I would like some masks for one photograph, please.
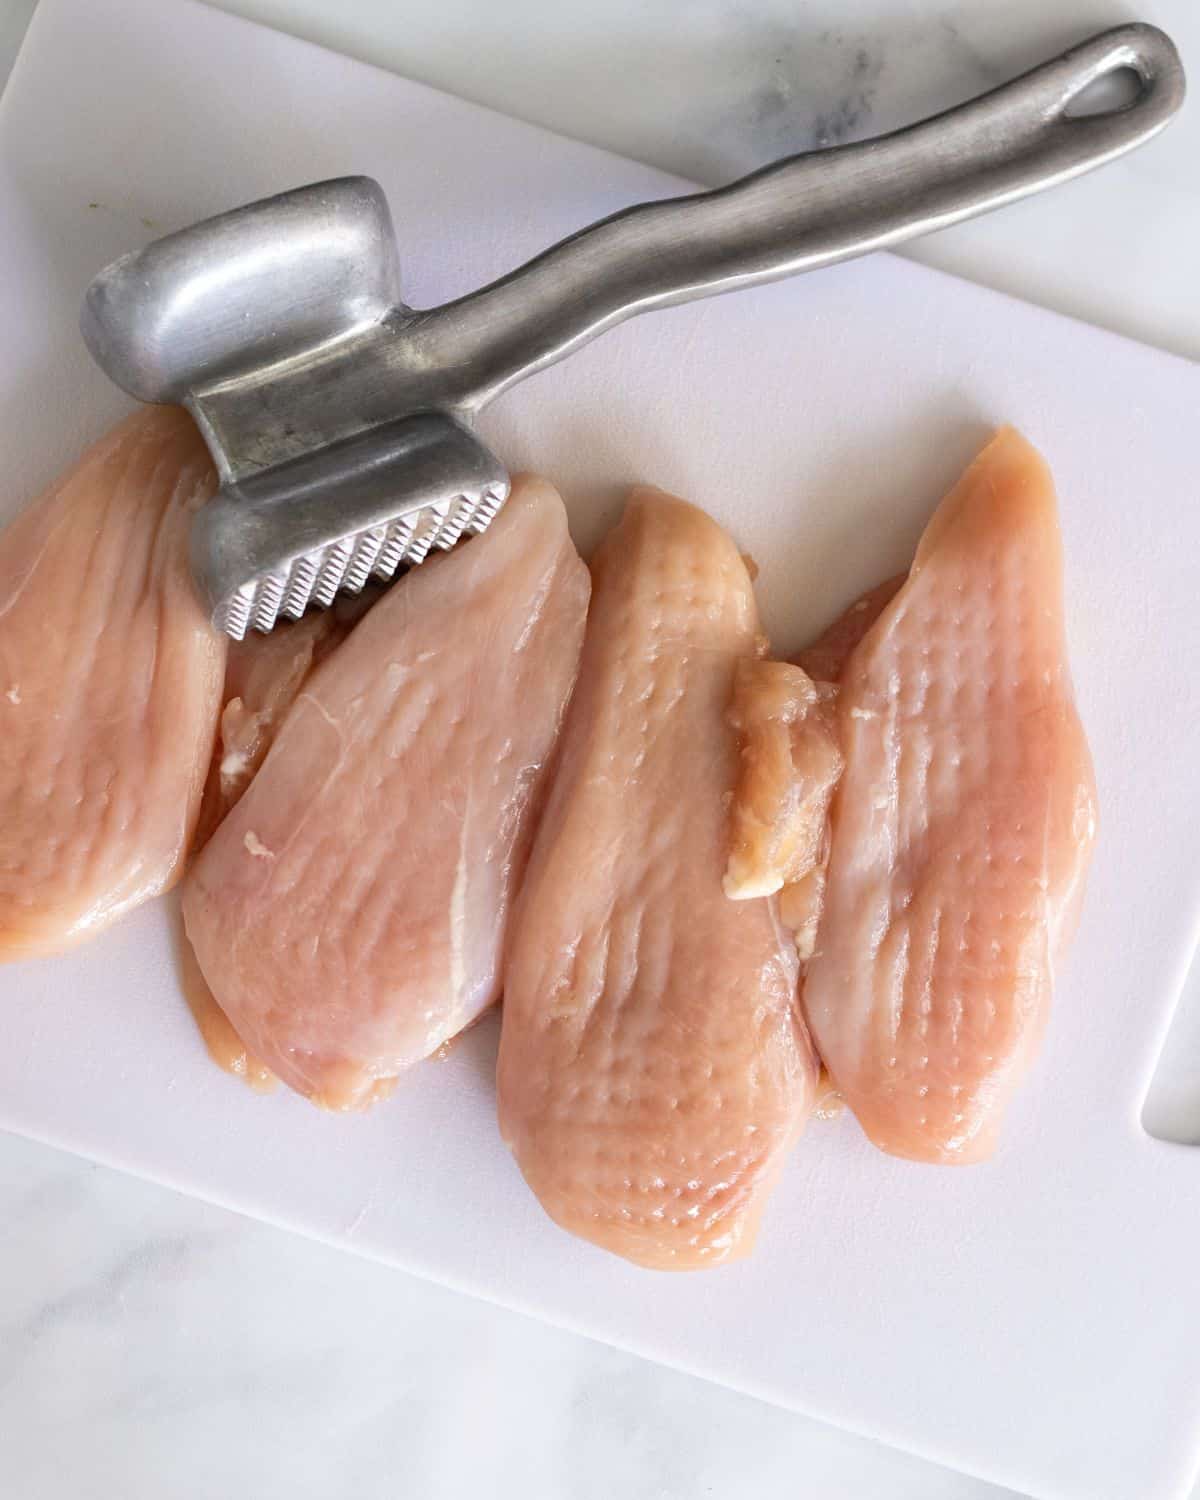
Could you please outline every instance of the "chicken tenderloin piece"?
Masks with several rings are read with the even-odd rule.
[[[243,640],[230,643],[226,665],[221,716],[192,850],[196,855],[246,789],[264,759],[282,721],[313,669],[332,652],[380,594],[374,586],[356,596],[340,596],[331,607],[310,611],[297,621],[277,624],[269,634],[251,632]],[[211,994],[185,933],[181,932],[181,981],[186,999],[212,1060],[222,1069],[246,1082],[257,1092],[272,1092],[277,1082],[274,1074],[251,1053]]]
[[[520,882],[549,759],[577,671],[589,593],[588,573],[571,543],[559,495],[543,481],[524,479],[486,534],[414,569],[394,586],[304,682],[259,770],[188,872],[183,905],[187,932],[214,997],[252,1053],[291,1087],[329,1108],[359,1108],[379,1097],[405,1068],[436,1051],[497,998],[510,903]]]
[[[724,882],[725,893],[735,900],[774,894],[809,873],[819,861],[829,806],[843,763],[832,721],[836,689],[814,682],[801,668],[781,661],[745,659],[737,663],[729,721],[739,738],[740,763],[732,810],[731,849]]]
[[[187,562],[191,516],[216,488],[216,476],[194,423],[177,407],[141,408],[105,437],[0,535],[0,704],[6,748],[0,768],[0,959],[50,954],[93,935],[178,880],[197,817],[220,701],[226,639],[212,629],[194,590]]]
[[[311,611],[297,621],[278,624],[268,635],[252,632],[242,640],[229,643],[218,730],[191,853],[197,854],[248,786],[269,749],[280,724],[314,666],[337,646],[349,630],[333,608]],[[262,1094],[273,1091],[277,1082],[274,1074],[252,1054],[212,995],[186,936],[181,930],[180,979],[185,997],[212,1061]]]
[[[805,962],[813,952],[823,901],[829,846],[829,815],[834,792],[844,766],[838,738],[836,704],[839,682],[846,661],[904,581],[904,574],[885,581],[857,600],[792,662],[750,658],[738,663],[729,717],[739,744],[739,774],[730,813],[730,850],[724,886],[730,899],[745,899],[778,892],[780,918],[794,933],[799,957]]]
[[[821,908],[828,851],[829,808],[844,765],[835,725],[836,686],[814,682],[802,668],[782,661],[747,659],[738,661],[728,719],[739,740],[739,771],[730,814],[730,852],[723,884],[726,895],[737,901],[779,893],[780,919],[793,932],[800,959],[807,960],[813,949]]]
[[[729,847],[729,801],[739,769],[734,732],[727,718],[736,670],[757,653],[758,619],[747,567],[730,538],[701,511],[656,490],[638,489],[594,559],[592,603],[579,678],[518,907],[506,966],[498,1081],[500,1129],[541,1206],[564,1228],[642,1266],[680,1270],[715,1265],[749,1251],[767,1195],[813,1104],[817,1065],[796,1000],[798,956],[770,898],[731,902],[721,890]]]
[[[823,912],[802,998],[821,1058],[870,1139],[890,1153],[929,1162],[975,1162],[992,1151],[1005,1108],[1036,1050],[1050,1002],[1055,960],[1072,931],[1095,836],[1096,798],[1090,755],[1072,698],[1065,643],[1061,541],[1053,485],[1044,461],[1018,433],[1006,428],[980,455],[936,511],[921,541],[910,575],[851,654],[841,677],[837,719],[846,766],[833,802],[831,851]]]

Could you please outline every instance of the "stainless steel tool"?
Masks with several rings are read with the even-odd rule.
[[[1177,112],[1186,90],[1182,65],[1168,36],[1136,23],[1108,31],[966,105],[876,140],[787,158],[720,190],[633,207],[588,227],[492,284],[438,309],[416,310],[403,305],[394,235],[384,194],[370,178],[350,177],[303,187],[218,216],[154,242],[101,271],[86,295],[81,328],[94,357],[117,383],[142,401],[183,403],[197,420],[219,470],[221,490],[196,516],[192,542],[193,571],[217,626],[236,638],[362,586],[488,525],[509,493],[505,467],[470,431],[471,418],[488,400],[634,313],[788,276],[901,242],[1022,198],[1109,161],[1154,136]],[[1089,87],[1124,71],[1135,81],[1133,102],[1105,113],[1086,112],[1082,96]]]

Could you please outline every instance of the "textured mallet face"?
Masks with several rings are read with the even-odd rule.
[[[504,504],[508,491],[506,482],[436,497],[389,522],[366,528],[296,557],[288,567],[262,574],[245,583],[218,606],[213,619],[218,629],[239,641],[249,629],[268,633],[279,619],[297,619],[311,606],[328,607],[339,593],[358,594],[370,579],[390,580],[402,567],[419,564],[435,551],[448,551],[464,537],[483,533]]]
[[[358,594],[370,579],[389,581],[396,573],[487,529],[505,503],[511,486],[504,466],[463,422],[442,411],[408,415],[358,432],[352,439],[315,447],[280,464],[231,479],[197,517],[191,539],[192,565],[200,591],[209,599],[216,627],[238,640],[250,629],[268,633],[279,619],[297,619],[311,606],[328,607],[339,593]]]

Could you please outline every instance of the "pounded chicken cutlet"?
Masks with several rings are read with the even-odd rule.
[[[95,933],[176,882],[194,828],[219,705],[226,642],[207,622],[189,575],[187,546],[191,515],[215,489],[215,474],[192,420],[175,407],[141,409],[90,449],[72,469],[11,523],[0,538],[0,700],[5,752],[0,768],[0,957],[53,953]]]
[[[222,1009],[252,1052],[289,1085],[330,1108],[356,1107],[373,1101],[405,1067],[434,1052],[497,998],[510,902],[520,880],[546,767],[577,669],[588,596],[588,576],[569,539],[562,501],[544,481],[524,480],[486,535],[416,569],[399,582],[305,682],[254,779],[198,858],[185,883],[184,916],[203,974]]]
[[[1064,629],[1061,543],[1052,478],[1040,456],[1010,428],[998,434],[941,504],[922,538],[910,575],[851,654],[841,677],[838,717],[846,768],[833,803],[831,852],[824,909],[804,986],[804,1006],[823,1060],[868,1135],[886,1151],[920,1160],[968,1162],[991,1151],[1007,1102],[1032,1057],[1047,1016],[1056,956],[1072,929],[1094,840],[1097,803],[1091,761],[1071,692]]]
[[[714,1265],[747,1251],[782,1161],[812,1107],[817,1066],[796,1001],[797,956],[771,900],[729,901],[722,891],[738,753],[727,715],[736,670],[757,651],[758,618],[747,568],[730,538],[703,512],[660,492],[639,488],[593,562],[593,598],[578,685],[564,729],[550,798],[537,834],[506,965],[498,1082],[501,1131],[544,1209],[565,1228],[643,1266],[680,1269]]]

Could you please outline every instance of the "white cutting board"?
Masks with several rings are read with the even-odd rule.
[[[749,1263],[676,1279],[637,1270],[564,1236],[542,1216],[496,1135],[493,1097],[494,1025],[480,1027],[446,1061],[417,1068],[390,1102],[364,1118],[327,1118],[293,1096],[257,1098],[210,1066],[176,991],[168,910],[158,905],[70,958],[0,969],[0,1124],[462,1288],[1045,1498],[1167,1500],[1187,1491],[1200,1441],[1200,1155],[1144,1135],[1141,1106],[1193,946],[1200,907],[1200,522],[1195,457],[1200,371],[1185,363],[896,259],[881,257],[795,282],[640,319],[508,395],[485,417],[484,434],[514,466],[538,465],[564,487],[584,547],[613,519],[622,483],[642,477],[691,496],[729,526],[762,564],[761,597],[778,646],[794,646],[858,590],[902,566],[934,501],[995,422],[1012,419],[1046,450],[1062,487],[1075,676],[1102,788],[1102,834],[1085,914],[1040,1061],[991,1164],[955,1172],[900,1163],[869,1149],[851,1120],[812,1126],[790,1162]],[[659,174],[182,0],[42,0],[0,109],[0,421],[6,510],[15,510],[126,406],[89,361],[76,335],[76,309],[89,276],[115,254],[203,215],[314,178],[356,171],[377,176],[392,200],[411,301],[420,306],[463,292],[599,214],[681,185]]]

